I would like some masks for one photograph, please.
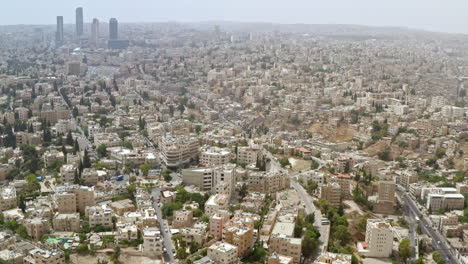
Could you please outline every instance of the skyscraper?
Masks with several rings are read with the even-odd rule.
[[[57,24],[56,37],[56,41],[58,44],[62,44],[64,40],[63,23],[63,16],[57,16]]]
[[[78,7],[76,10],[76,36],[79,37],[83,35],[83,9],[82,7]]]
[[[116,18],[111,18],[109,22],[109,39],[113,40],[117,40],[118,38],[118,22]]]
[[[91,41],[93,44],[97,46],[99,41],[99,20],[96,18],[94,18],[93,21],[91,28]]]

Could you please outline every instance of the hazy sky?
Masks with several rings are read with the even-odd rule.
[[[178,21],[182,22],[216,20],[255,22],[298,23],[321,24],[353,24],[387,26],[399,26],[447,32],[468,33],[468,0],[1,0],[0,11],[0,24],[54,24],[56,15],[63,15],[66,23],[74,23],[75,7],[83,6],[85,21],[90,22],[95,16],[103,21],[108,20],[112,16],[123,22],[145,22]]]

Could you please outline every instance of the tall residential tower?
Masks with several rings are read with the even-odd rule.
[[[117,40],[118,38],[118,22],[116,18],[111,18],[109,22],[109,39],[112,40]]]
[[[92,43],[97,46],[99,41],[99,20],[96,18],[94,18],[91,27],[91,43]]]
[[[82,36],[83,34],[83,9],[82,7],[78,7],[76,10],[76,35],[78,38]]]
[[[57,21],[56,38],[56,43],[62,45],[64,41],[63,23],[63,16],[57,16]]]

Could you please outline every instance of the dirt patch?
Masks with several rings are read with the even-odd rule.
[[[291,170],[294,172],[303,171],[309,169],[311,166],[311,160],[306,160],[294,158],[289,158],[289,162],[291,163]]]
[[[352,141],[354,136],[354,130],[349,127],[349,125],[344,124],[335,129],[333,129],[327,126],[317,123],[312,125],[311,125],[308,130],[309,132],[314,133],[318,133],[322,135],[327,141],[335,143],[346,142]]]

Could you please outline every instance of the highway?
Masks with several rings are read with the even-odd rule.
[[[160,231],[164,241],[164,247],[166,248],[166,252],[163,257],[164,257],[165,263],[176,263],[175,258],[173,252],[175,252],[175,250],[173,246],[171,236],[171,232],[168,225],[165,222],[163,218],[161,208],[158,204],[157,200],[160,199],[161,195],[161,191],[159,187],[155,187],[152,192],[153,200],[153,207],[155,208],[160,227]]]
[[[408,207],[412,214],[416,216],[419,216],[420,220],[419,225],[421,226],[422,232],[426,234],[432,238],[432,248],[440,253],[441,257],[445,259],[446,263],[450,263],[457,264],[459,263],[455,256],[454,251],[448,245],[446,240],[444,236],[442,236],[438,230],[433,228],[431,222],[428,217],[424,212],[420,211],[417,205],[415,200],[410,196],[406,192],[404,193],[397,191],[397,193]]]

